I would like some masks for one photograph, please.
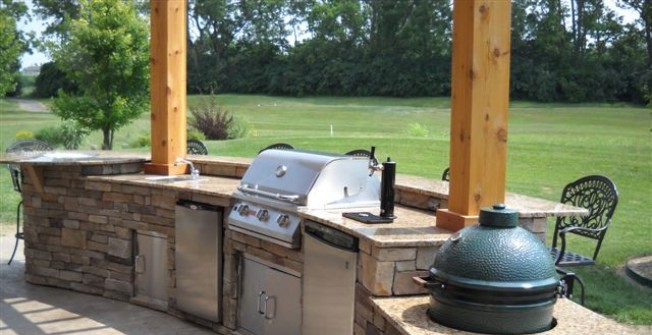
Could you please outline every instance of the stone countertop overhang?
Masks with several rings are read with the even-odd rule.
[[[7,164],[12,163],[17,164],[17,163],[37,166],[58,165],[80,165],[84,166],[91,165],[105,165],[135,163],[142,163],[150,160],[150,154],[138,153],[106,151],[58,151],[38,152],[6,153],[0,154],[0,163]]]
[[[392,223],[367,224],[343,217],[342,212],[356,212],[363,211],[378,215],[379,208],[370,208],[338,210],[320,210],[308,209],[300,211],[300,215],[305,218],[337,229],[350,234],[360,239],[367,240],[374,246],[383,248],[410,247],[423,247],[440,246],[449,238],[452,232],[436,227],[435,213],[397,205],[394,213],[396,217]]]
[[[158,188],[192,192],[208,196],[213,196],[230,200],[231,194],[235,191],[239,181],[251,162],[251,158],[190,155],[185,157],[199,167],[201,174],[199,181],[193,180],[170,182],[148,178],[157,176],[139,173],[133,174],[109,173],[92,173],[99,169],[133,163],[143,163],[149,161],[149,154],[106,151],[54,151],[62,154],[62,158],[54,159],[42,156],[45,153],[29,153],[25,155],[0,154],[0,163],[20,163],[29,166],[66,165],[80,165],[89,172],[87,178],[137,185],[147,185]],[[441,245],[452,232],[436,227],[434,210],[423,210],[397,205],[395,212],[397,218],[392,224],[364,224],[341,216],[344,211],[367,211],[377,214],[380,208],[372,208],[337,210],[325,210],[305,209],[300,212],[301,217],[325,224],[366,240],[378,247],[419,247]],[[566,215],[584,215],[587,210],[555,202],[507,192],[505,205],[518,211],[521,218],[541,218]],[[396,175],[396,190],[413,194],[441,199],[448,199],[449,182],[416,176]],[[72,156],[68,159],[67,154],[78,154],[87,156],[80,159]]]
[[[509,208],[519,212],[519,218],[547,217],[587,215],[588,213],[586,209],[572,206],[556,202],[509,192],[505,192],[505,205]],[[401,175],[396,175],[396,189],[400,191],[404,191],[448,200],[449,195],[449,182],[440,180],[435,180],[417,176]]]
[[[403,335],[424,335],[477,334],[446,327],[430,320],[426,313],[429,306],[429,296],[413,296],[410,297],[371,298],[371,301],[384,317],[389,322]],[[553,316],[558,323],[553,329],[536,334],[547,335],[601,334],[640,335],[647,333],[618,323],[567,299],[558,299],[553,310]]]
[[[434,213],[402,206],[396,206],[395,213],[397,217],[391,224],[366,224],[342,217],[342,212],[349,211],[362,211],[377,212],[379,208],[357,208],[342,210],[314,210],[306,209],[300,210],[299,215],[303,218],[319,222],[348,233],[360,239],[368,240],[372,245],[379,247],[413,247],[436,246],[440,245],[450,236],[451,232],[436,227]],[[134,174],[103,176],[87,176],[89,180],[107,181],[130,185],[147,186],[164,190],[168,189],[227,199],[231,200],[231,196],[239,184],[240,180],[236,178],[209,176],[203,175],[197,180],[190,179],[181,181],[169,182],[154,175],[147,175],[142,174]]]

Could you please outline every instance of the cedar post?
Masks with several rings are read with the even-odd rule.
[[[511,25],[511,2],[507,0],[455,0],[453,18],[453,44],[450,149],[450,189],[447,209],[437,211],[437,226],[455,231],[471,224],[477,223],[477,216],[480,208],[504,202],[506,174],[508,110],[509,106],[510,29]]]
[[[144,172],[154,174],[173,175],[185,173],[186,164],[175,164],[176,158],[184,158],[186,153],[186,44],[187,4],[185,0],[152,0],[150,4],[151,14],[150,70],[151,76],[151,154],[152,162],[144,165]]]

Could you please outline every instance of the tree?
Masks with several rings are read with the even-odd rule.
[[[10,0],[2,0],[0,3],[0,97],[4,97],[8,93],[13,92],[17,83],[17,73],[20,66],[19,57],[22,52],[26,51],[27,46],[22,37],[16,29],[16,21],[27,12],[24,4],[20,3],[14,3]]]
[[[115,131],[134,120],[147,110],[149,98],[149,50],[148,23],[138,15],[135,0],[80,0],[79,19],[72,19],[62,26],[69,27],[68,38],[59,44],[51,42],[47,44],[57,64],[66,75],[78,85],[79,95],[73,95],[69,92],[60,92],[58,98],[54,100],[53,112],[63,119],[77,121],[82,127],[92,130],[101,130],[103,134],[103,150],[112,150]]]
[[[40,98],[47,98],[56,97],[59,90],[75,95],[78,91],[77,85],[65,76],[67,75],[58,68],[55,62],[49,62],[42,65],[39,73],[35,80],[35,88],[33,95]]]
[[[647,49],[647,63],[648,67],[652,67],[652,2],[648,0],[619,0],[618,5],[623,8],[635,10],[639,15],[643,28],[643,35],[644,33]]]
[[[56,36],[63,39],[67,36],[70,30],[67,26],[71,19],[79,19],[80,7],[79,1],[75,0],[32,0],[35,7],[34,13],[44,19],[48,19],[52,21],[46,25],[44,33],[47,35]]]

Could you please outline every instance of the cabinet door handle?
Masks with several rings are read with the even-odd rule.
[[[275,318],[276,310],[276,299],[273,295],[272,297],[266,295],[265,302],[265,311],[264,315],[265,319],[270,320],[274,319]],[[267,310],[268,312],[268,303],[271,299],[272,303],[272,307],[273,306],[271,315],[268,315]]]
[[[137,255],[135,258],[135,274],[144,274],[146,271],[146,259],[144,255]]]
[[[265,311],[264,313],[261,309],[261,299],[263,295],[266,295],[265,291],[260,291],[258,295],[257,304],[257,311],[259,314],[263,315],[267,312]]]

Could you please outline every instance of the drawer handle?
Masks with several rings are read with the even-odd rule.
[[[257,304],[257,312],[262,315],[263,315],[267,312],[263,312],[261,309],[261,299],[263,295],[266,295],[265,291],[260,291],[258,295]]]
[[[146,259],[144,255],[137,255],[135,258],[135,273],[138,274],[144,274],[146,271]]]
[[[270,320],[274,319],[275,318],[276,306],[276,299],[273,295],[272,297],[266,295],[265,302],[265,311],[264,315],[265,319]],[[272,303],[272,311],[271,315],[268,315],[267,311],[269,310],[268,307],[268,303],[271,299]]]

